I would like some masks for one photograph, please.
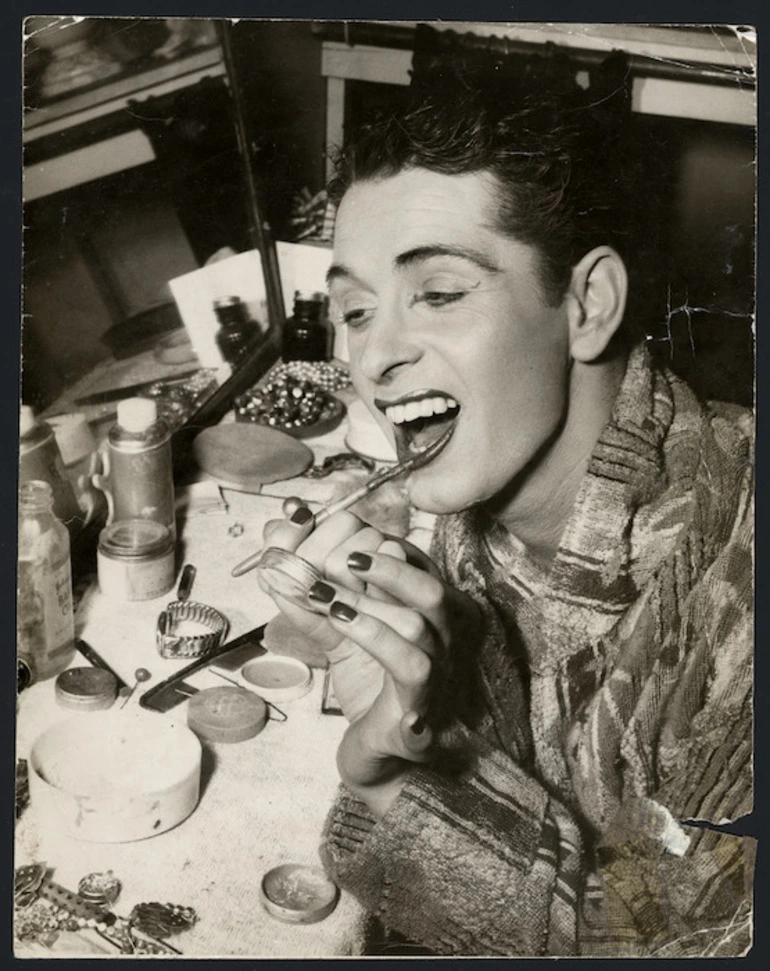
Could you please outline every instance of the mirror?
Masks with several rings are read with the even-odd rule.
[[[100,432],[114,420],[116,401],[132,394],[154,395],[172,426],[180,429],[205,406],[196,423],[219,420],[237,392],[253,383],[277,356],[284,315],[272,238],[257,205],[249,142],[226,24],[202,20],[33,17],[26,21],[25,76],[25,259],[23,400],[46,418],[77,409]],[[228,300],[231,319],[238,297],[250,337],[221,350],[213,332],[219,325],[213,302]],[[190,305],[190,280],[209,265],[210,294],[198,283]],[[247,260],[249,266],[234,275],[225,268]],[[196,322],[202,316],[212,333],[202,333]],[[252,304],[237,286],[251,287]]]

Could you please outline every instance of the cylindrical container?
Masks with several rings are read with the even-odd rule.
[[[324,314],[325,299],[322,293],[295,291],[293,316],[286,321],[282,343],[282,357],[285,362],[296,360],[321,361],[329,360],[331,353],[331,327]]]
[[[51,487],[53,495],[53,510],[58,519],[62,521],[73,537],[78,533],[84,522],[84,515],[77,501],[72,485],[67,477],[54,431],[47,423],[36,419],[31,407],[22,404],[20,415],[20,465],[19,480],[20,484],[35,480],[46,481]]]
[[[118,419],[108,435],[107,466],[104,473],[109,477],[112,506],[110,521],[145,519],[159,523],[169,529],[174,538],[176,533],[170,430],[165,421],[158,417],[156,402],[152,399],[130,398],[119,402],[117,411]]]
[[[256,566],[258,583],[265,592],[278,595],[296,605],[315,612],[320,612],[317,606],[306,596],[314,583],[325,580],[324,575],[305,559],[294,553],[275,547],[267,547]]]
[[[121,601],[137,601],[153,599],[166,593],[174,586],[175,572],[174,539],[167,527],[149,520],[133,519],[114,523],[104,528],[99,537],[97,556],[98,579],[100,590],[105,594]]]
[[[53,513],[53,491],[47,481],[33,480],[22,484],[19,502],[19,546],[17,624],[17,640],[18,658],[31,660],[30,672],[37,681],[52,677],[67,667],[74,655],[74,626],[69,536],[67,530]]]
[[[194,733],[183,724],[160,718],[141,709],[114,709],[77,714],[46,729],[33,743],[29,755],[30,800],[39,815],[44,832],[100,843],[120,843],[149,838],[165,832],[186,819],[198,805],[202,746]]]
[[[215,340],[224,358],[228,363],[235,364],[249,350],[254,347],[260,337],[261,331],[257,322],[251,318],[247,307],[239,297],[232,296],[214,301],[214,311],[220,325]]]

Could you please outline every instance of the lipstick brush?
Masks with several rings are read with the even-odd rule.
[[[361,499],[369,495],[385,483],[402,475],[407,474],[429,463],[448,443],[454,429],[453,424],[440,436],[423,450],[412,455],[396,465],[385,468],[376,473],[365,483],[354,491],[325,507],[314,515],[314,528],[333,515],[348,508]],[[231,576],[239,577],[257,566],[264,550],[259,550],[235,566],[231,571]]]

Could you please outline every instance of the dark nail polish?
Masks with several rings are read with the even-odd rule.
[[[413,734],[417,735],[421,735],[425,729],[426,725],[424,720],[420,715],[413,724],[411,730]]]
[[[351,570],[366,571],[370,569],[372,565],[372,557],[364,553],[354,552],[349,555],[347,561],[347,565]]]
[[[330,615],[336,619],[345,622],[351,622],[355,620],[357,616],[357,611],[346,604],[339,601],[335,601],[330,608]]]
[[[291,522],[298,525],[306,525],[313,517],[313,513],[308,507],[301,506],[294,512],[290,518]]]
[[[321,581],[316,581],[310,588],[308,592],[308,598],[318,603],[327,604],[331,603],[334,599],[336,592],[333,587]]]

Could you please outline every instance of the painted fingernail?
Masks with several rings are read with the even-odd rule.
[[[358,615],[356,610],[346,604],[339,601],[335,601],[330,608],[330,615],[336,619],[348,623],[354,621]]]
[[[318,603],[327,604],[331,603],[334,599],[336,592],[333,587],[321,581],[316,581],[310,588],[308,592],[308,598]]]
[[[291,522],[298,525],[306,525],[313,517],[313,512],[307,507],[301,506],[294,512],[290,518]]]
[[[354,552],[349,555],[347,561],[347,565],[351,570],[366,571],[370,569],[372,565],[372,557],[364,553]]]
[[[424,719],[420,716],[417,717],[411,728],[412,733],[416,735],[421,735],[425,729],[426,725]]]

